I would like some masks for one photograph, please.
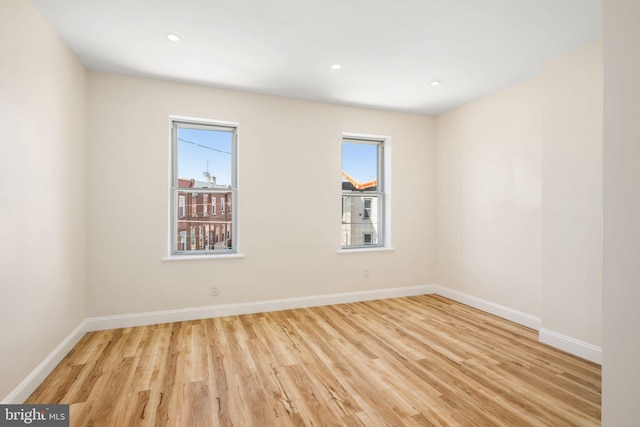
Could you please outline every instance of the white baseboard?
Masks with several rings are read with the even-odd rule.
[[[598,364],[602,364],[602,348],[591,344],[542,328],[540,318],[482,299],[438,285],[434,285],[434,293],[453,300],[530,328],[538,331],[538,341],[567,352],[573,355]]]
[[[21,404],[27,399],[87,332],[93,331],[190,320],[291,309],[372,300],[434,293],[434,285],[420,285],[416,286],[331,294],[233,304],[172,310],[101,317],[87,318],[58,345],[20,384],[16,389],[0,402],[2,404]]]
[[[209,318],[301,308],[417,295],[436,294],[539,331],[539,341],[596,363],[601,363],[602,352],[600,348],[548,330],[541,329],[541,319],[507,307],[438,285],[420,285],[415,286],[311,296],[192,308],[90,318],[86,319],[6,398],[0,403],[5,404],[22,403],[43,381],[77,343],[86,332],[93,331]]]
[[[542,328],[539,329],[539,340],[540,342],[567,352],[571,354],[601,365],[602,363],[602,348],[573,338],[553,331]]]
[[[19,386],[0,403],[4,404],[22,404],[36,389],[71,350],[80,340],[86,332],[86,319],[81,324],[72,331],[44,360],[18,385]]]
[[[246,314],[328,305],[389,298],[427,294],[434,293],[435,285],[421,285],[416,286],[331,294],[242,303],[161,311],[123,315],[87,318],[87,331],[91,331],[156,324]]]
[[[539,330],[541,326],[541,319],[537,317],[482,299],[472,296],[468,294],[437,285],[435,285],[434,293],[472,307],[497,316],[532,329]]]

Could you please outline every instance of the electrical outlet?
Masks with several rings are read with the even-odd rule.
[[[212,286],[211,289],[210,295],[213,296],[219,296],[220,294],[220,290],[219,286]]]
[[[368,278],[369,276],[369,268],[367,267],[366,266],[363,270],[363,276],[364,278]]]

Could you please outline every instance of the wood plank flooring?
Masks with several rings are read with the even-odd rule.
[[[421,296],[94,332],[87,334],[25,403],[70,403],[71,426],[491,426],[600,426],[601,398],[601,367],[538,343],[536,332],[436,295]]]

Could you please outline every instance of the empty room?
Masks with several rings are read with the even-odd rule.
[[[635,426],[640,418],[640,291],[638,287],[640,240],[639,110],[640,31],[636,25],[640,4],[623,0],[470,1],[466,0],[335,1],[3,0],[0,4],[0,122],[3,133],[0,152],[2,265],[0,269],[0,424],[96,426]]]

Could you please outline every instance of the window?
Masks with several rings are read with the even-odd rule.
[[[365,219],[367,219],[371,218],[371,209],[372,199],[370,198],[365,198],[364,200],[363,198],[364,206],[364,210],[363,214]]]
[[[376,246],[380,247],[385,246],[385,218],[386,204],[384,174],[385,165],[384,152],[384,144],[387,138],[381,137],[349,136],[345,135],[342,142],[342,224],[341,243],[343,249]]]
[[[187,249],[187,234],[186,230],[182,230],[184,231],[180,231],[180,236],[179,245],[181,249],[181,250],[186,251]]]
[[[236,176],[237,162],[237,124],[230,124],[198,119],[172,118],[172,151],[171,224],[170,241],[171,255],[206,255],[222,253],[237,253],[237,180]],[[217,234],[215,243],[209,237],[209,229],[213,238],[213,231],[221,228],[228,231],[228,235],[224,242],[220,242]],[[224,207],[227,203],[227,214],[218,218],[216,214],[216,200],[221,200],[220,213],[224,213]],[[187,233],[190,239],[187,244]],[[209,212],[209,202],[212,208]]]
[[[373,234],[371,233],[366,232],[364,233],[363,234],[363,243],[366,245],[371,245],[373,241]]]
[[[179,210],[178,215],[180,218],[184,218],[185,216],[185,197],[184,195],[180,195],[179,198]]]

